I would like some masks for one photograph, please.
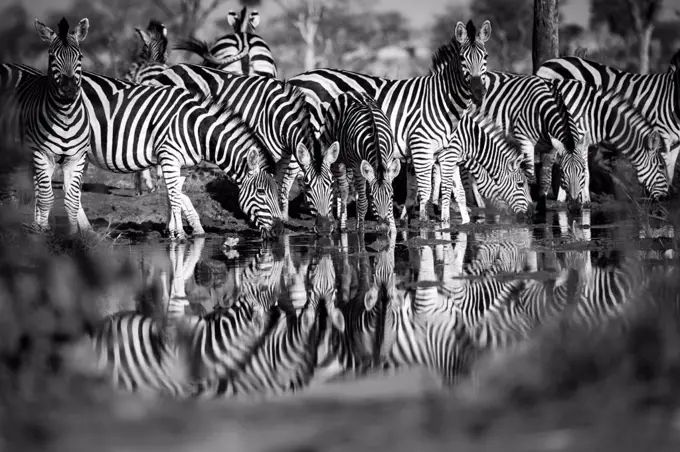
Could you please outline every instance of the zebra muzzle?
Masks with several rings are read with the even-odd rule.
[[[271,236],[276,237],[282,236],[285,231],[285,226],[283,220],[279,219],[275,219],[271,230]]]
[[[472,100],[479,106],[481,104],[486,93],[486,88],[483,81],[481,76],[471,77],[470,84],[470,88],[472,96]]]
[[[334,221],[330,217],[322,216],[317,216],[314,227],[314,231],[317,235],[328,236],[333,232],[334,228]]]

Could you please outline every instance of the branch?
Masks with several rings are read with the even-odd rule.
[[[205,21],[210,14],[219,6],[220,2],[220,0],[213,0],[211,4],[205,9],[198,19],[201,22]]]
[[[636,32],[639,34],[643,32],[644,28],[641,11],[640,10],[640,6],[637,0],[626,0],[626,4],[628,5],[631,19]]]
[[[174,17],[175,13],[168,7],[164,0],[153,0],[154,4],[160,9],[161,9],[168,18]]]

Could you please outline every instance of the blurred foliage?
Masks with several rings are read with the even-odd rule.
[[[358,0],[271,0],[272,7],[256,0],[247,0],[250,6],[261,9],[262,23],[257,30],[272,48],[284,79],[314,67],[333,67],[398,78],[427,74],[431,52],[451,38],[457,22],[472,19],[478,27],[487,18],[492,24],[492,38],[487,44],[490,69],[527,73],[530,69],[532,17],[532,0],[479,0],[467,3],[451,2],[441,13],[433,12],[432,21],[422,29],[415,29],[403,13]],[[151,18],[163,21],[169,29],[170,40],[181,36],[200,35],[204,39],[213,40],[230,31],[223,0],[154,0],[147,2],[128,0],[75,0],[66,11],[55,10],[39,19],[53,28],[63,15],[73,24],[82,17],[89,17],[91,25],[87,40],[83,43],[86,69],[114,76],[121,76],[133,59],[141,44],[134,31],[134,27],[145,27]],[[591,16],[588,27],[567,23],[560,27],[560,50],[562,54],[573,54],[577,47],[587,47],[589,58],[627,70],[638,70],[640,57],[634,21],[629,5],[634,3],[640,7],[638,17],[654,21],[650,48],[650,71],[666,71],[671,56],[678,47],[678,19],[667,15],[658,18],[661,0],[591,0]],[[21,62],[45,69],[44,46],[35,33],[31,16],[23,3],[17,1],[1,10],[7,19],[0,33],[5,45],[0,50],[2,62]],[[170,55],[174,63],[190,58],[185,52],[176,52]],[[237,9],[236,2],[231,2],[228,8]]]

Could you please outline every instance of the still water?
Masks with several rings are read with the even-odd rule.
[[[177,396],[232,398],[334,392],[344,396],[412,391],[432,386],[449,388],[468,376],[476,359],[489,349],[503,349],[530,339],[539,328],[564,319],[581,324],[596,325],[605,318],[624,314],[633,295],[627,290],[601,291],[613,281],[644,281],[644,263],[669,264],[675,249],[674,229],[660,223],[641,226],[623,218],[614,223],[600,217],[591,219],[588,210],[582,218],[572,219],[564,212],[551,212],[543,225],[520,225],[496,216],[483,224],[446,230],[418,229],[402,230],[392,239],[376,234],[338,234],[326,239],[307,234],[289,234],[275,241],[246,241],[229,238],[197,238],[183,244],[156,243],[126,247],[145,279],[159,282],[154,296],[142,297],[117,310],[140,312],[157,322],[151,338],[138,323],[117,327],[117,338],[109,337],[101,350],[109,349],[109,370],[116,384],[124,389],[168,393]],[[398,379],[412,371],[428,376]],[[128,318],[110,311],[114,319]]]

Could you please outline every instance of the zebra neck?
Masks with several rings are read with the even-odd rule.
[[[67,100],[60,98],[53,90],[48,89],[46,100],[52,115],[63,124],[73,123],[79,120],[77,113],[85,106],[82,98],[82,90],[79,89],[77,96],[74,100]]]
[[[457,64],[450,62],[443,71],[431,75],[429,78],[430,89],[426,89],[425,95],[430,98],[431,103],[439,104],[443,103],[447,110],[454,114],[459,118],[461,114],[472,100],[470,89],[464,81]],[[447,93],[449,96],[441,96],[442,92]]]

